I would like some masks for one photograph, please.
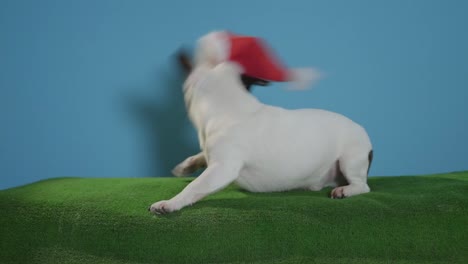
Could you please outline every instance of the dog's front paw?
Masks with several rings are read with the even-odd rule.
[[[179,208],[176,207],[174,203],[174,202],[164,200],[155,203],[151,205],[148,209],[151,213],[158,214],[165,214],[173,212],[178,210]]]
[[[187,163],[182,163],[178,165],[172,170],[172,174],[177,177],[188,176],[189,176],[196,170],[194,165],[191,166],[186,164]]]

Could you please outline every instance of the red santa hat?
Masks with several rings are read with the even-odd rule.
[[[262,39],[256,37],[239,35],[225,31],[217,31],[208,34],[199,39],[196,59],[197,63],[208,63],[214,66],[222,62],[227,61],[235,62],[240,65],[245,75],[268,81],[279,82],[293,82],[299,88],[304,88],[319,78],[320,74],[315,70],[310,68],[288,69],[275,55]]]

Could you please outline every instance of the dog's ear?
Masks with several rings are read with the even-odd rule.
[[[184,50],[181,49],[177,54],[177,59],[179,64],[184,71],[187,75],[192,71],[193,67],[192,63],[190,60],[188,53]]]
[[[252,85],[266,86],[270,84],[270,82],[265,80],[260,79],[248,76],[243,74],[241,77],[242,82],[247,90],[250,91]]]

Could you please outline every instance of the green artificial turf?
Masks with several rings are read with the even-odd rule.
[[[319,192],[303,191],[256,194],[245,192],[232,185],[226,189],[176,213],[165,216],[153,216],[146,209],[155,201],[172,197],[188,184],[191,178],[65,178],[47,180],[16,188],[0,191],[0,263],[328,263],[468,263],[468,171],[441,175],[393,177],[370,177],[371,193],[340,200],[327,198],[330,188]]]

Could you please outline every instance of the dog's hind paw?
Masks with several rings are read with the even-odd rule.
[[[370,189],[367,184],[363,184],[361,185],[349,185],[337,187],[332,190],[330,196],[333,199],[339,199],[348,197],[360,194],[369,192],[371,190]]]
[[[333,189],[330,195],[331,198],[334,199],[341,199],[346,197],[344,190],[344,188],[342,185],[341,187],[337,187]]]

